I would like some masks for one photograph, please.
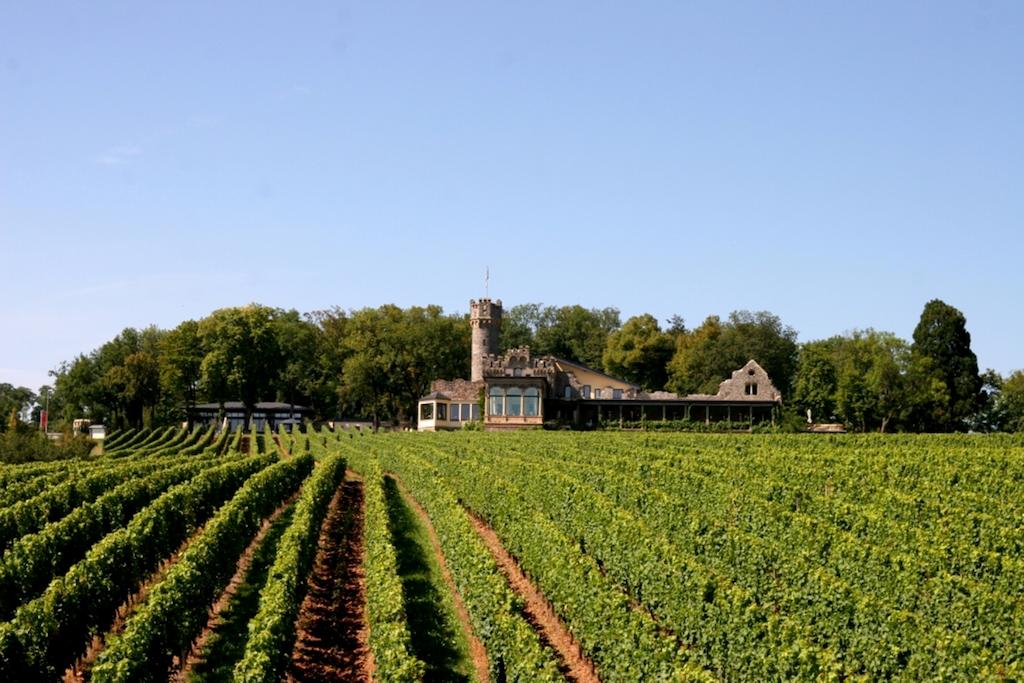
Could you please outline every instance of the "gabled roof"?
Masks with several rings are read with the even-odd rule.
[[[604,372],[593,369],[581,363],[560,358],[554,356],[554,360],[558,369],[564,372],[567,370],[561,366],[567,366],[570,368],[592,373],[619,383],[625,384],[635,390],[640,390],[639,386],[625,380],[610,375]]]

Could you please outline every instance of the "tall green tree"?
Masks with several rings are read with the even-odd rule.
[[[678,335],[675,354],[669,364],[669,389],[678,393],[715,393],[721,381],[730,377],[732,372],[753,358],[763,367],[784,397],[790,395],[798,360],[797,332],[791,327],[784,325],[779,317],[767,311],[734,311],[724,323],[716,316],[710,316],[696,330]]]
[[[969,426],[972,431],[987,433],[1002,431],[1007,428],[1008,417],[1002,394],[1004,380],[1000,374],[991,368],[981,374],[982,384],[982,405],[971,418]]]
[[[186,417],[188,408],[197,403],[201,367],[204,355],[198,332],[200,323],[188,319],[166,333],[160,345],[159,362],[159,378],[162,395],[167,403],[166,415],[171,419],[180,420]]]
[[[103,384],[111,401],[117,408],[116,414],[121,424],[137,428],[151,426],[152,408],[156,405],[159,395],[159,366],[157,358],[151,353],[146,351],[137,351],[126,356],[120,364],[109,368],[103,377]]]
[[[61,411],[58,416],[67,423],[78,418],[93,418],[102,421],[105,409],[102,403],[103,392],[100,383],[99,367],[93,355],[80,354],[75,360],[62,362],[58,368],[50,373],[54,378],[54,386],[55,394],[60,397]]]
[[[31,390],[25,387],[16,387],[8,383],[0,383],[0,416],[8,417],[12,414],[19,415],[25,411],[34,403],[36,396]],[[3,431],[8,422],[0,422],[0,431]]]
[[[416,307],[404,310],[392,304],[375,309],[368,308],[352,312],[347,321],[344,342],[346,349],[340,387],[342,397],[349,405],[361,407],[377,423],[385,419],[404,422],[413,416],[418,399],[427,392],[432,379],[464,377],[468,374],[470,353],[470,328],[466,316],[445,316],[440,306]]]
[[[603,365],[606,372],[638,385],[647,390],[663,390],[668,378],[667,365],[675,351],[675,341],[672,335],[662,331],[656,318],[649,314],[643,314],[629,319],[621,328],[610,333],[603,356]]]
[[[830,422],[836,419],[836,401],[838,390],[838,346],[844,342],[839,336],[828,339],[809,342],[803,345],[800,351],[794,390],[793,403],[801,414],[809,410],[812,421]]]
[[[809,409],[815,421],[839,421],[858,431],[888,431],[903,423],[910,405],[911,361],[909,345],[903,340],[890,333],[868,329],[805,344],[802,348],[796,378],[793,402],[801,413]]]
[[[837,353],[837,411],[845,423],[862,431],[877,430],[883,432],[889,430],[893,422],[903,416],[907,403],[906,385],[905,378],[910,358],[909,348],[906,342],[892,334],[870,330],[855,332],[836,347]]]
[[[543,307],[538,303],[528,303],[514,306],[503,313],[499,338],[500,351],[504,352],[510,349],[527,346],[535,347],[535,335],[542,322]]]
[[[975,354],[971,349],[971,339],[963,312],[935,298],[926,304],[913,334],[913,355],[919,360],[918,367],[927,374],[926,379],[941,384],[945,390],[942,400],[924,402],[918,405],[915,416],[920,428],[927,431],[960,431],[968,428],[970,418],[983,406],[982,383]]]
[[[1024,370],[1016,370],[1003,381],[998,399],[1000,408],[1004,415],[1003,427],[1008,431],[1019,432],[1024,432]]]
[[[329,399],[323,396],[321,367],[317,356],[322,348],[320,338],[322,331],[310,318],[304,317],[295,310],[280,312],[273,322],[279,348],[281,352],[282,363],[277,380],[277,396],[280,400],[293,404],[300,404],[311,408],[318,413]]]
[[[331,309],[316,311],[310,314],[310,320],[316,324],[320,331],[318,336],[319,348],[317,353],[318,375],[320,379],[319,387],[322,403],[322,412],[325,416],[332,417],[352,412],[352,407],[343,400],[342,382],[344,364],[350,353],[346,340],[349,329],[349,316],[342,308],[336,307]]]
[[[557,307],[549,306],[542,310],[534,338],[533,352],[538,355],[552,355],[596,368],[601,367],[602,359],[608,336],[621,326],[619,310],[612,307],[601,309],[587,309],[579,305]]]
[[[244,404],[247,420],[258,401],[272,398],[277,390],[275,385],[282,362],[282,355],[274,322],[280,314],[280,310],[257,304],[250,304],[242,307],[219,309],[200,321],[197,334],[205,352],[200,371],[203,388],[209,398],[217,402],[240,400]]]

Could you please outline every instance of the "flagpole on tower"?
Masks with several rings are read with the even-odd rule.
[[[489,265],[485,269],[485,298],[489,298]]]

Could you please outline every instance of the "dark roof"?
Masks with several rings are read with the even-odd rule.
[[[420,401],[427,400],[450,400],[450,398],[445,394],[438,391],[434,391],[419,399]]]
[[[254,410],[259,411],[284,411],[288,410],[296,412],[310,412],[311,409],[297,404],[292,404],[281,402],[257,402],[254,406]],[[190,409],[197,410],[220,410],[221,404],[214,402],[215,403],[196,404]],[[236,411],[245,409],[244,403],[239,401],[228,401],[223,403],[224,409]]]

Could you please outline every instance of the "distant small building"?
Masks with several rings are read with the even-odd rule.
[[[483,300],[471,301],[472,350],[471,379],[434,380],[430,393],[419,400],[418,429],[424,431],[462,428],[469,420],[479,420],[482,405],[484,427],[490,431],[542,426],[548,420],[586,429],[607,422],[631,423],[646,420],[694,420],[706,422],[741,421],[750,423],[774,420],[783,398],[763,368],[752,359],[721,383],[715,395],[694,394],[681,397],[668,391],[645,392],[638,386],[575,362],[551,356],[532,356],[529,347],[511,349],[502,354],[497,353],[502,301]]]
[[[206,427],[226,421],[228,428],[233,431],[241,427],[247,429],[252,426],[261,431],[265,425],[276,431],[279,426],[283,426],[290,431],[294,426],[299,426],[312,414],[312,410],[303,406],[279,402],[259,402],[255,404],[250,415],[250,424],[247,425],[245,419],[246,415],[244,402],[230,401],[222,404],[218,403],[197,404],[188,409],[188,428],[202,426]]]

